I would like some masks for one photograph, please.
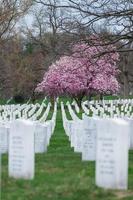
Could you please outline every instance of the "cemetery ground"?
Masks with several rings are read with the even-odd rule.
[[[16,180],[8,177],[8,159],[7,155],[2,155],[2,190],[1,199],[4,200],[115,200],[119,199],[124,200],[133,200],[133,152],[130,152],[129,165],[129,190],[125,191],[107,190],[99,188],[95,186],[95,166],[94,162],[86,161],[83,162],[81,159],[81,154],[77,153],[74,153],[73,148],[71,148],[68,138],[65,134],[65,132],[63,128],[61,112],[58,108],[56,127],[53,135],[50,142],[47,153],[43,154],[36,154],[35,178],[31,181],[20,180]],[[49,117],[51,117],[52,113],[51,111]]]

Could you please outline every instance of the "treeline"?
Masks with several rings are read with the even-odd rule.
[[[35,90],[36,86],[42,79],[43,75],[50,65],[62,55],[66,55],[71,54],[71,46],[76,43],[82,40],[94,46],[94,43],[88,39],[91,34],[98,34],[105,41],[116,45],[116,49],[120,54],[120,61],[118,64],[119,70],[120,68],[119,80],[121,84],[121,89],[120,94],[126,96],[133,93],[133,69],[132,65],[133,61],[132,40],[132,2],[128,1],[121,1],[121,4],[117,1],[108,1],[113,8],[108,10],[108,6],[106,1],[97,1],[91,0],[90,2],[83,0],[76,3],[78,1],[71,1],[67,0],[65,4],[61,1],[50,0],[44,1],[26,1],[14,0],[9,1],[1,1],[0,8],[0,73],[0,97],[3,98],[8,99],[15,96],[22,96],[27,99],[31,98],[33,99],[37,97]],[[32,16],[32,23],[29,27],[27,23],[23,24],[19,20],[27,15]],[[120,9],[118,5],[123,5]]]

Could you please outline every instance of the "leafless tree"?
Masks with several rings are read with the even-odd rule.
[[[117,41],[122,41],[122,46],[118,49],[120,52],[125,50],[132,51],[132,48],[128,49],[120,49],[124,46],[130,43],[132,43],[133,37],[133,1],[131,0],[78,0],[64,0],[60,2],[59,1],[56,5],[45,0],[34,0],[39,4],[41,4],[47,6],[51,6],[54,8],[63,8],[70,9],[75,13],[74,22],[77,26],[80,26],[85,29],[91,30],[94,34],[99,34],[99,30],[102,28],[105,29],[105,26],[107,31],[111,33],[109,38],[109,35],[108,38],[108,42],[112,43],[114,44],[119,42]],[[73,31],[71,28],[71,32],[75,33],[75,32],[74,28]],[[67,29],[67,31],[70,31],[70,29]],[[104,38],[105,40],[105,35]]]
[[[24,15],[32,4],[32,1],[30,0],[0,0],[0,38],[4,37],[10,34],[11,31],[21,16],[22,17]]]
[[[70,17],[70,15],[68,18],[68,14],[66,9],[65,12],[63,8],[58,8],[57,6],[59,2],[58,0],[47,0],[48,4],[48,6],[43,5],[43,4],[33,7],[32,12],[33,17],[33,21],[32,28],[27,26],[27,30],[25,34],[28,36],[32,43],[40,48],[43,55],[44,55],[45,61],[45,68],[49,67],[48,66],[62,55],[68,52],[70,43],[75,40],[75,36],[73,37],[68,34],[67,33],[65,29],[63,31],[63,27],[66,23]]]

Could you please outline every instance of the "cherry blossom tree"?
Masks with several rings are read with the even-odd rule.
[[[37,87],[37,91],[44,92],[47,96],[54,97],[63,95],[67,95],[73,97],[77,102],[80,107],[82,99],[85,95],[100,94],[116,94],[119,89],[119,84],[117,80],[117,76],[119,72],[117,66],[117,62],[119,59],[119,54],[115,52],[115,48],[113,45],[101,46],[96,45],[92,46],[86,43],[82,42],[77,44],[72,47],[72,52],[71,56],[63,56],[57,61],[49,67],[49,70],[45,73],[42,81]]]

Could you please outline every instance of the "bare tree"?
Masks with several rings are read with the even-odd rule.
[[[73,37],[68,34],[65,30],[63,32],[63,27],[66,22],[68,19],[68,13],[62,8],[58,8],[57,6],[59,2],[60,1],[54,0],[47,0],[48,4],[48,6],[46,6],[42,4],[38,6],[33,6],[32,13],[33,17],[33,21],[32,28],[26,27],[27,28],[27,32],[23,33],[27,35],[33,44],[40,48],[43,55],[45,59],[45,68],[49,67],[48,66],[62,55],[69,51],[69,44],[73,41],[75,36]]]
[[[32,4],[32,1],[30,0],[0,0],[0,38],[7,36],[11,31],[21,16],[22,17],[24,15]]]
[[[128,49],[119,49],[121,48],[125,45],[132,43],[133,37],[133,1],[131,0],[78,0],[67,0],[59,2],[55,5],[56,4],[52,4],[45,0],[34,0],[39,4],[41,4],[47,6],[51,6],[54,8],[62,8],[71,9],[75,15],[73,24],[74,23],[82,27],[82,28],[91,30],[94,34],[99,34],[99,30],[106,27],[107,32],[111,32],[110,37],[107,38],[109,42],[114,44],[118,42],[118,41],[122,41],[122,46],[118,49],[120,52],[125,50],[132,51],[132,48]],[[71,32],[76,33],[74,32],[76,31],[71,29]],[[67,31],[70,31],[70,29],[67,29]]]

